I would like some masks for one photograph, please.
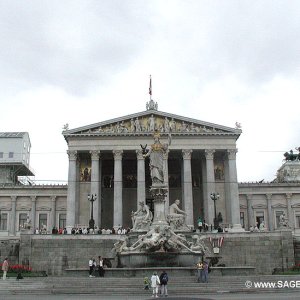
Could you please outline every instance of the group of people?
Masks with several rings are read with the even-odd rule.
[[[208,267],[209,267],[207,262],[205,261],[199,261],[196,266],[197,268],[197,282],[208,283]]]
[[[151,286],[152,290],[152,297],[154,297],[158,298],[159,293],[162,297],[167,297],[168,295],[167,285],[169,280],[167,272],[164,269],[160,275],[159,277],[157,274],[157,272],[154,272],[150,279],[147,277],[144,278],[144,288],[145,290],[149,290]]]
[[[98,259],[96,263],[96,260],[94,258],[90,258],[89,263],[89,276],[90,278],[95,277],[95,273],[97,269],[98,271],[99,277],[104,277],[105,272],[104,267],[105,267],[103,258],[100,256],[98,256]]]
[[[95,227],[94,229],[90,228],[82,227],[84,228],[78,227],[73,227],[71,230],[71,234],[120,234],[126,234],[130,232],[130,228],[125,229],[127,228],[119,227],[116,231],[113,227],[112,229],[108,228],[99,228]],[[67,229],[65,228],[61,228],[53,227],[52,230],[52,234],[67,234]],[[39,234],[41,233],[37,227],[35,234]]]

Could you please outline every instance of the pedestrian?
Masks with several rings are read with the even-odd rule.
[[[94,264],[93,258],[90,258],[89,263],[89,276],[90,278],[94,276],[91,274],[93,274]]]
[[[145,290],[149,290],[149,288],[150,282],[148,277],[144,277],[144,288]]]
[[[208,264],[205,260],[203,264],[203,269],[202,282],[208,283]]]
[[[104,261],[102,257],[100,255],[98,258],[98,267],[99,277],[104,277],[105,270],[104,269]]]
[[[198,226],[198,228],[201,234],[203,227],[203,222],[201,217],[199,217],[197,222]]]
[[[3,276],[3,280],[6,280],[7,274],[9,267],[8,259],[7,256],[3,262],[2,266]]]
[[[152,297],[154,297],[158,298],[158,288],[160,284],[160,281],[158,275],[157,277],[157,272],[156,273],[155,271],[151,277],[151,288],[152,286],[153,293]]]
[[[202,281],[203,265],[202,261],[199,261],[196,266],[197,268],[197,282],[198,282]]]
[[[166,271],[164,269],[160,276],[161,291],[161,295],[163,298],[163,296],[167,297],[168,295],[167,287],[168,279],[168,275]]]

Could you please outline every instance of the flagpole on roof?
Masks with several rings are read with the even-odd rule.
[[[150,74],[150,77],[149,90],[150,100],[152,100],[152,79]]]

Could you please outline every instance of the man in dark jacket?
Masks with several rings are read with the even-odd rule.
[[[161,294],[162,298],[163,296],[167,297],[168,296],[167,287],[168,280],[168,276],[165,270],[161,273],[160,277],[161,289]]]

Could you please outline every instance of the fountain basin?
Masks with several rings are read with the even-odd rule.
[[[118,266],[122,268],[123,267],[139,268],[146,267],[189,267],[194,266],[202,259],[202,255],[197,253],[183,252],[154,252],[150,253],[138,252],[130,252],[128,253],[124,252],[118,254]]]

